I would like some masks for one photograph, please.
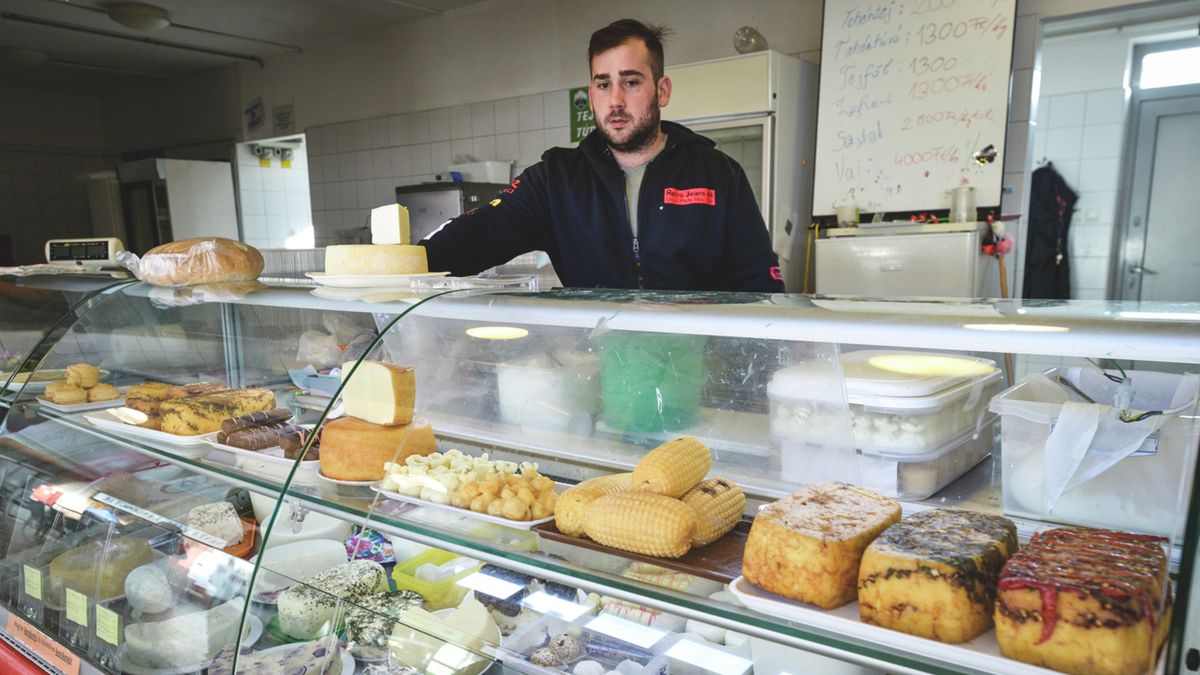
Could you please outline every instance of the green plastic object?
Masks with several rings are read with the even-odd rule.
[[[621,432],[649,433],[680,430],[695,424],[698,419],[701,395],[706,379],[704,363],[705,337],[633,332],[611,332],[598,337],[602,399],[604,422],[609,428]]]

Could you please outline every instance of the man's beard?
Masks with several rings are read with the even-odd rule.
[[[645,119],[639,124],[631,128],[629,138],[624,142],[617,142],[603,124],[598,126],[608,145],[615,151],[625,153],[636,152],[648,148],[657,138],[661,120],[659,104],[655,101]]]

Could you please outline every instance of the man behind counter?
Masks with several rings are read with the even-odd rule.
[[[660,121],[660,108],[669,102],[672,84],[663,74],[663,29],[623,18],[592,34],[588,49],[590,67],[589,100],[598,127],[575,148],[551,148],[488,204],[447,222],[424,241],[430,270],[472,275],[533,250],[546,250],[559,278],[567,287],[589,287],[782,292],[784,288],[771,241],[742,167],[714,147],[714,143],[679,124]]]

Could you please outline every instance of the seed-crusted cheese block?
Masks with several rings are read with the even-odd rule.
[[[226,542],[226,547],[241,543],[244,537],[243,525],[234,508],[230,502],[223,501],[199,506],[192,508],[188,515],[188,525],[214,536]]]
[[[991,627],[997,581],[1002,565],[1017,549],[1016,526],[1006,518],[954,509],[931,509],[911,515],[888,529],[871,543],[864,553],[859,570],[858,600],[861,619],[865,622],[948,643],[967,642]]]
[[[247,388],[210,393],[183,399],[165,401],[160,405],[161,421],[161,430],[166,433],[188,436],[200,435],[220,430],[222,421],[229,418],[275,408],[275,397],[270,390],[259,388]]]
[[[1167,561],[1162,538],[1114,531],[1067,528],[1040,533],[1008,561],[1001,572],[995,610],[996,638],[1003,656],[1068,673],[1107,675],[1153,673],[1155,657],[1169,629],[1171,600],[1167,584]]]
[[[339,602],[343,599],[356,603],[368,596],[386,592],[388,585],[384,569],[377,563],[367,560],[354,560],[336,566],[311,577],[302,584],[294,586],[281,593],[278,598],[278,613],[280,628],[286,634],[297,639],[309,640],[334,631],[334,620]]]
[[[359,363],[356,368],[354,362],[345,363],[342,370],[344,386],[341,394],[346,414],[374,424],[389,425],[407,424],[412,421],[415,401],[415,374],[411,367],[369,360]]]
[[[325,260],[325,273],[332,275],[398,274],[421,274],[429,272],[425,247],[417,245],[332,245],[326,247]]]
[[[135,568],[152,561],[152,551],[144,539],[117,537],[107,542],[93,541],[62,553],[50,562],[48,584],[51,598],[58,598],[64,587],[70,587],[91,597],[102,599],[111,599],[119,596],[123,593],[126,576]]]
[[[129,658],[141,666],[153,668],[175,668],[208,662],[222,649],[239,641],[238,632],[245,599],[238,597],[210,610],[187,614],[159,622],[134,623],[125,628],[125,642]],[[240,637],[244,638],[250,626],[247,622]]]
[[[330,421],[325,425],[321,439],[320,462],[321,472],[328,478],[357,481],[380,480],[385,476],[384,462],[402,463],[409,455],[428,455],[436,450],[436,439],[429,423],[423,420],[414,420],[411,424],[391,426],[374,424],[349,416]]]
[[[404,610],[414,608],[425,608],[425,598],[418,593],[408,590],[398,590],[377,595],[367,596],[354,604],[358,605],[347,612],[345,629],[346,639],[357,655],[363,658],[385,658],[388,639],[392,633],[395,625]]]
[[[831,610],[856,598],[859,564],[863,551],[881,532],[900,519],[901,509],[896,501],[868,490],[840,483],[824,483],[814,485],[766,506],[756,516],[746,542],[743,561],[743,574],[747,580],[763,589],[797,600]]]

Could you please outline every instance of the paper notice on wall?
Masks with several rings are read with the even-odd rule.
[[[251,132],[256,130],[264,124],[264,111],[262,99],[260,97],[255,99],[245,108],[243,113],[247,129]]]
[[[277,136],[289,134],[295,131],[294,103],[272,106],[272,133]]]

